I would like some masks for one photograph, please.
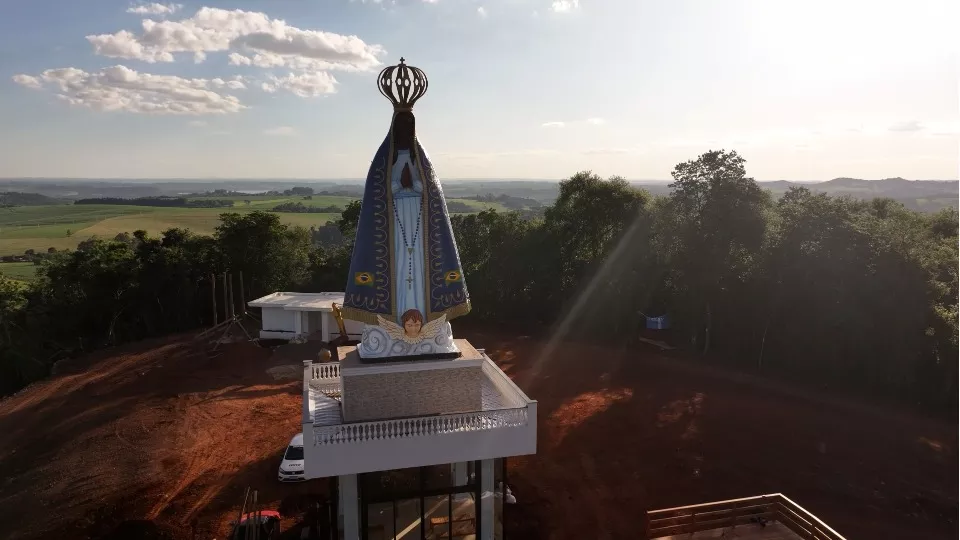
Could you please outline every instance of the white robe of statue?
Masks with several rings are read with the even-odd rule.
[[[396,321],[383,320],[379,325],[366,324],[358,351],[362,358],[383,358],[427,354],[458,354],[459,350],[453,338],[451,326],[444,317],[431,321],[426,321],[425,244],[424,217],[422,207],[424,182],[408,150],[399,150],[392,168],[390,181],[393,201],[394,269],[396,308]],[[419,310],[422,319],[421,332],[425,332],[423,339],[411,343],[403,339],[403,314],[412,309]],[[407,189],[402,186],[401,180],[404,167],[408,168],[412,186]]]
[[[426,317],[425,300],[425,274],[424,231],[422,209],[423,182],[411,156],[409,150],[399,150],[392,168],[391,185],[393,200],[395,269],[394,269],[397,324],[405,312],[411,309],[417,309],[422,317]],[[408,167],[412,185],[411,189],[402,187],[401,178],[404,167]]]

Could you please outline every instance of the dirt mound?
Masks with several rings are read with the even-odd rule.
[[[166,525],[159,525],[149,520],[130,520],[120,523],[113,531],[102,537],[106,540],[178,540],[184,537],[183,532],[179,529]]]
[[[167,538],[195,527],[199,539],[225,534],[241,503],[245,486],[259,488],[262,504],[275,506],[292,493],[326,490],[324,485],[277,486],[275,469],[290,438],[300,430],[302,384],[298,380],[275,380],[266,371],[279,365],[268,350],[246,342],[221,345],[222,354],[209,359],[205,343],[194,343],[190,334],[108,350],[61,364],[58,374],[0,402],[0,466],[5,478],[0,494],[0,504],[19,510],[7,517],[14,538]]]
[[[564,540],[638,538],[644,510],[775,492],[786,494],[851,539],[956,538],[958,482],[957,426],[863,405],[811,396],[757,379],[724,374],[650,348],[622,350],[572,343],[548,349],[542,341],[516,336],[460,332],[487,352],[539,405],[538,455],[511,459],[508,475],[518,502],[505,508],[504,520],[509,538]],[[293,517],[327,497],[324,480],[286,486],[276,481],[277,466],[289,438],[301,429],[301,380],[275,380],[267,371],[292,371],[312,347],[285,347],[276,354],[248,343],[223,344],[220,355],[209,359],[205,346],[185,335],[121,347],[63,363],[55,376],[0,402],[0,506],[17,510],[6,515],[8,538],[160,538],[173,540],[223,538],[236,517],[247,485],[260,490],[261,507],[281,510],[287,530]]]

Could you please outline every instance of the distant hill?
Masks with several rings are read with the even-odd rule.
[[[290,180],[274,179],[252,180],[218,179],[186,179],[153,181],[78,179],[0,179],[0,190],[9,190],[6,195],[46,196],[48,202],[20,203],[16,204],[60,204],[59,199],[160,197],[177,197],[220,189],[251,194],[270,191],[282,192],[297,186],[310,186],[316,195],[363,196],[363,179]],[[790,187],[799,186],[836,196],[845,195],[860,198],[888,197],[901,202],[909,208],[932,213],[944,207],[957,208],[960,184],[957,180],[909,180],[901,178],[870,180],[842,177],[826,181],[762,181],[758,184],[776,196],[783,195]],[[472,198],[487,196],[529,199],[544,205],[552,204],[558,194],[558,179],[466,179],[442,178],[446,198]],[[669,180],[642,179],[630,181],[634,185],[644,189],[655,195],[669,195]]]
[[[759,184],[776,195],[784,194],[791,186],[802,185],[813,191],[826,193],[833,196],[849,196],[862,199],[889,198],[900,202],[910,209],[926,212],[935,212],[945,208],[958,208],[958,197],[960,197],[960,183],[956,180],[943,181],[939,180],[909,180],[897,177],[878,180],[867,180],[842,177],[819,183],[775,182],[763,182]]]
[[[40,206],[62,204],[66,204],[69,202],[44,195],[35,193],[13,192],[0,192],[0,207],[31,206]]]
[[[815,192],[820,192],[835,196],[849,196],[862,199],[871,199],[880,197],[894,199],[904,204],[907,208],[925,212],[934,212],[947,207],[958,208],[958,198],[960,198],[960,180],[909,180],[901,178],[891,178],[879,180],[868,180],[842,177],[823,182],[789,181],[782,180],[757,182],[760,186],[778,197],[784,194],[792,187],[805,187]],[[655,195],[669,195],[669,181],[653,182],[632,182]]]

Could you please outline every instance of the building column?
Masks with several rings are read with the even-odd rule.
[[[332,312],[321,312],[321,318],[322,334],[321,339],[325,342],[330,342],[332,326],[336,324],[335,319],[333,316]]]
[[[343,540],[360,540],[360,516],[358,487],[356,474],[349,475],[342,475],[338,477],[339,489],[339,501],[340,513],[342,516],[342,524],[341,528]]]
[[[495,523],[494,514],[495,510],[494,497],[494,459],[481,460],[481,499],[478,511],[479,515],[481,538],[478,540],[493,540]]]
[[[467,471],[467,463],[464,462],[451,463],[451,471],[453,486],[460,486],[468,484]]]
[[[295,336],[300,336],[303,332],[303,320],[302,316],[303,312],[299,311],[294,311],[294,332]]]

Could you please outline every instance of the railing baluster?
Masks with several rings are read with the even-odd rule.
[[[527,425],[529,418],[527,408],[520,408],[437,416],[426,418],[410,418],[391,420],[383,420],[332,426],[315,427],[315,444],[334,444],[415,437],[440,435],[472,431],[517,427]]]

